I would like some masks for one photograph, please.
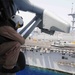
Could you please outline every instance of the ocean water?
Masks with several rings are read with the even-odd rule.
[[[46,69],[34,67],[30,66],[26,66],[24,70],[21,71],[16,73],[16,75],[71,75],[69,74],[59,72]]]

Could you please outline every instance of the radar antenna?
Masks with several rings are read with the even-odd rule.
[[[73,19],[72,22],[71,30],[74,30],[75,28],[74,23],[75,25],[75,12],[73,11],[73,7],[74,3],[72,3],[71,14],[69,14],[70,17],[71,15]]]

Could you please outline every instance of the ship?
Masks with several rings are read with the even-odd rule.
[[[37,38],[39,36],[40,38],[40,35],[37,35],[36,39],[35,37],[31,37],[30,39],[30,37],[25,40],[25,44],[22,46],[21,47],[21,48],[23,51],[25,55],[26,63],[28,65],[29,65],[42,68],[49,69],[61,72],[63,72],[71,74],[75,74],[75,44],[73,39],[73,41],[57,40],[59,39],[55,40],[46,39],[46,36],[44,40],[44,37],[43,39]]]

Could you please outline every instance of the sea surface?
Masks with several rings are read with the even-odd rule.
[[[32,66],[26,66],[25,69],[15,74],[18,75],[71,75],[69,74],[59,72],[46,69],[34,67]]]

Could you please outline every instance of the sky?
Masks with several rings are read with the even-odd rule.
[[[35,5],[44,9],[46,9],[51,12],[65,20],[69,23],[72,24],[71,21],[72,21],[72,17],[67,15],[71,13],[72,6],[73,8],[73,12],[75,12],[75,0],[29,0],[31,3]],[[23,17],[24,21],[24,25],[26,25],[34,16],[34,14],[26,12],[23,12],[21,10],[19,15],[21,15]],[[73,3],[73,4],[72,5],[72,3]]]

